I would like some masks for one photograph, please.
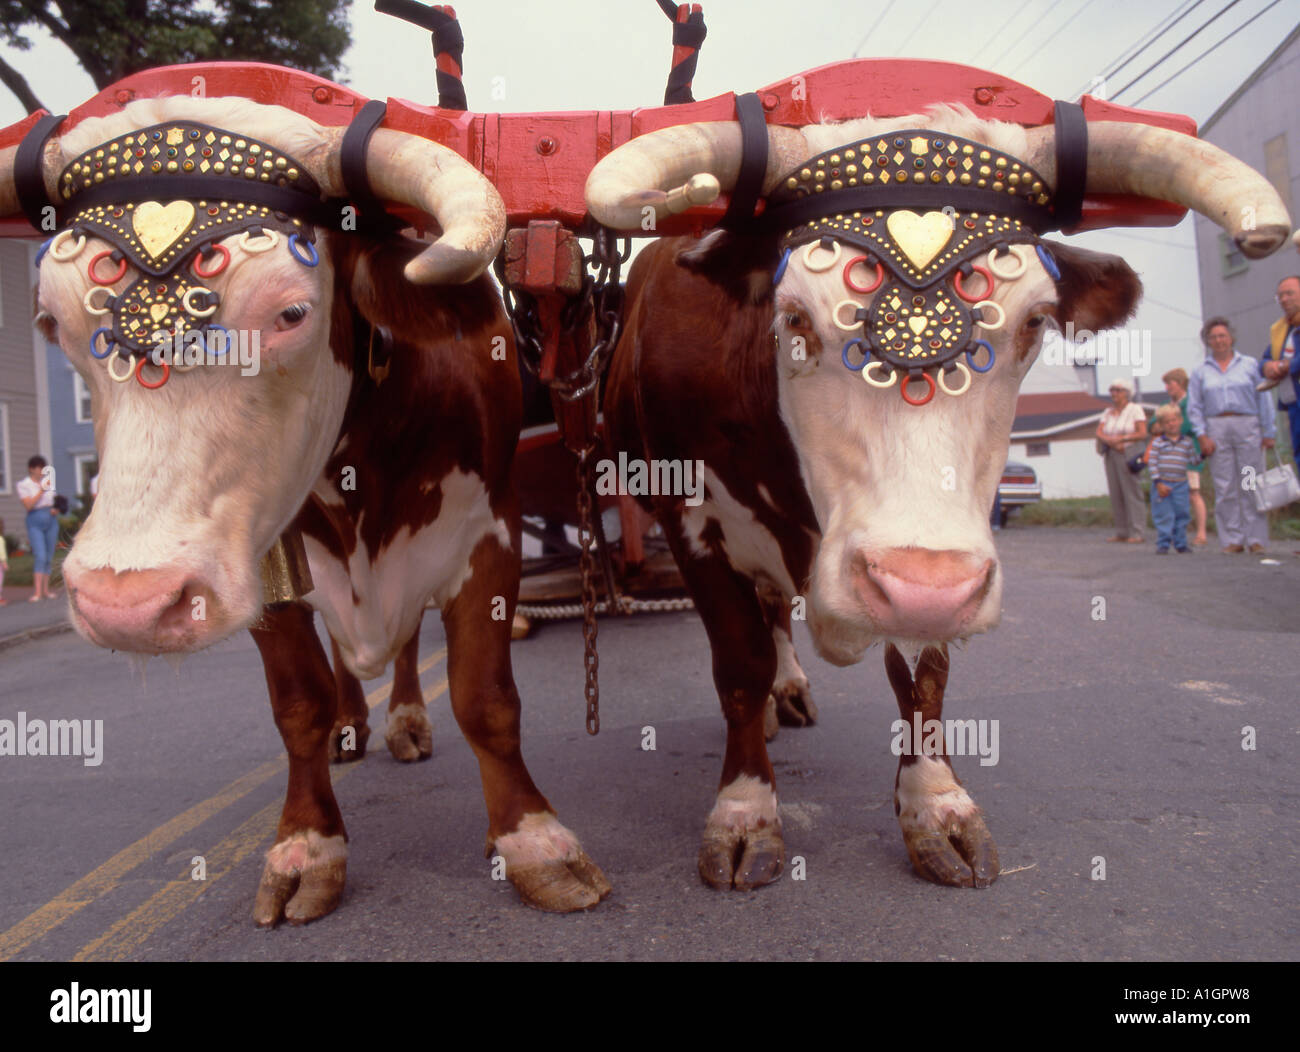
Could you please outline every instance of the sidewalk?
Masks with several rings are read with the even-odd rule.
[[[0,651],[30,639],[72,630],[68,617],[66,593],[60,589],[58,598],[34,603],[28,601],[33,591],[32,586],[16,586],[4,585],[3,598],[8,601],[6,606],[0,606]]]

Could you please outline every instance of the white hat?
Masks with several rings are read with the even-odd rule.
[[[1108,390],[1112,390],[1118,388],[1125,390],[1131,396],[1134,390],[1132,381],[1124,377],[1118,377],[1111,380],[1108,386]]]

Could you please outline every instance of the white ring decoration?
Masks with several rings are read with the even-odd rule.
[[[814,251],[821,249],[820,242],[812,242],[807,245],[803,253],[803,261],[806,268],[815,273],[827,271],[834,267],[840,258],[841,248],[839,241],[833,241],[830,261],[822,265],[815,265],[812,261],[812,255]]]
[[[76,245],[69,251],[62,251],[62,247],[73,235],[73,230],[64,230],[57,235],[50,244],[48,254],[56,260],[61,262],[73,260],[80,254],[86,244],[86,238],[85,234],[77,235]]]
[[[882,381],[871,378],[871,370],[876,367],[883,367],[884,364],[878,360],[872,360],[863,371],[862,375],[865,381],[875,387],[885,389],[891,387],[897,382],[899,374],[897,370],[891,371],[888,381]]]
[[[110,313],[110,308],[106,306],[102,307],[95,307],[92,303],[92,298],[95,293],[101,291],[105,292],[108,298],[112,298],[112,290],[104,286],[92,286],[85,294],[83,298],[83,304],[86,310],[95,315],[105,315]]]
[[[987,306],[995,309],[998,319],[995,323],[990,324],[982,320],[976,322],[976,324],[987,330],[994,331],[1002,328],[1005,322],[1006,318],[1005,312],[1001,305],[989,299],[985,299],[974,304],[973,307],[982,309]]]
[[[845,332],[854,332],[863,324],[855,319],[850,325],[843,324],[840,319],[841,308],[845,305],[849,305],[855,311],[863,305],[853,300],[845,299],[838,302],[833,311],[833,320],[836,327]]]
[[[1019,268],[1012,271],[999,270],[996,262],[998,255],[996,251],[990,251],[988,255],[988,268],[996,277],[1005,280],[1013,280],[1023,275],[1028,265],[1028,247],[1023,245],[1012,245],[1007,247],[1007,251],[1015,257],[1019,264]]]
[[[262,234],[255,237],[251,235],[251,231],[245,230],[239,239],[238,246],[248,253],[257,254],[268,251],[276,246],[279,240],[279,232],[272,230],[263,230]],[[265,243],[261,242],[265,239]]]
[[[971,384],[971,372],[964,363],[954,362],[956,369],[963,374],[964,380],[962,386],[955,390],[949,388],[946,383],[946,372],[941,369],[938,376],[938,386],[947,394],[954,397],[964,394]]]
[[[186,311],[194,317],[203,318],[211,316],[218,309],[218,305],[214,304],[202,310],[194,308],[190,302],[191,297],[197,293],[210,294],[211,290],[198,286],[188,289],[182,299],[182,303]]]
[[[114,370],[114,362],[121,360],[119,353],[116,349],[109,356],[107,360],[107,369],[110,376],[113,380],[120,383],[129,381],[133,377],[135,370],[135,366],[133,362],[129,362],[127,373],[123,376],[119,376]]]

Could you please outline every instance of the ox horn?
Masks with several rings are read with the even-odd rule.
[[[379,197],[409,205],[435,218],[443,234],[406,265],[405,278],[416,284],[459,284],[475,279],[490,265],[504,239],[505,211],[501,197],[485,177],[451,149],[418,136],[380,128],[373,133],[367,149],[366,170],[373,189]],[[345,190],[338,156],[345,128],[329,128],[322,145],[299,158],[328,196],[344,196]],[[12,215],[21,211],[12,177],[17,146],[0,150],[0,215]],[[57,138],[46,143],[44,166],[46,189],[52,196],[63,161]]]
[[[1175,131],[1139,123],[1119,122],[1089,122],[1087,190],[1102,193],[1127,193],[1170,202],[1193,210],[1215,222],[1230,235],[1246,257],[1265,257],[1279,248],[1290,233],[1290,217],[1277,191],[1261,173],[1210,143]],[[1025,159],[1053,187],[1056,183],[1054,130],[1051,126],[1029,130],[1029,152]]]
[[[714,200],[722,189],[732,189],[738,178],[742,152],[740,125],[735,121],[698,123],[665,128],[635,138],[601,160],[590,173],[585,190],[588,207],[598,222],[615,229],[633,229],[641,226],[645,208],[651,207],[658,219]],[[811,155],[801,131],[771,124],[767,129],[769,151],[762,192],[769,193],[781,176]]]

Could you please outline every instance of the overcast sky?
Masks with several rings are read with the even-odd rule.
[[[994,70],[1054,97],[1073,99],[1189,0],[899,0],[705,0],[704,11],[709,31],[694,84],[696,98],[763,87],[813,67],[858,55],[939,59]],[[660,104],[670,57],[670,24],[654,0],[461,0],[456,7],[466,37],[465,80],[470,109],[510,111],[631,108]],[[1300,21],[1300,1],[1241,0],[1131,89],[1119,90],[1232,0],[1202,0],[1188,16],[1105,84],[1104,95],[1128,105],[1184,113],[1203,123]],[[1200,308],[1191,219],[1174,228],[1097,233],[1072,239],[1084,247],[1123,254],[1147,285],[1147,298],[1133,326],[1153,331],[1155,387],[1163,370],[1200,361]],[[370,1],[353,4],[353,44],[340,79],[367,96],[436,101],[428,34],[393,18],[376,14]],[[32,51],[0,50],[50,108],[65,113],[95,92],[92,84],[61,44],[34,34]],[[1263,10],[1263,14],[1195,66],[1139,103],[1138,98]],[[11,123],[25,114],[12,95],[0,88],[0,122]],[[491,87],[503,77],[504,100],[492,100]]]

